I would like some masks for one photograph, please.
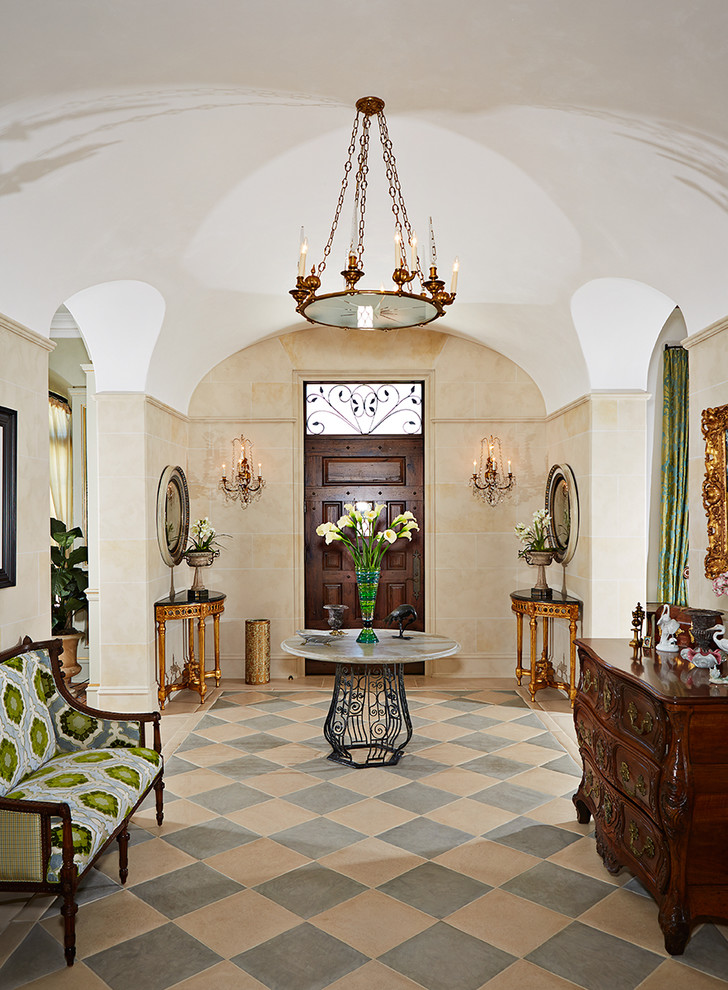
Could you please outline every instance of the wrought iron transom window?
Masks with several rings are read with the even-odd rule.
[[[307,382],[304,387],[305,425],[307,435],[361,435],[380,434],[421,435],[423,428],[422,422],[423,382],[407,382],[385,383],[377,382],[355,383]]]

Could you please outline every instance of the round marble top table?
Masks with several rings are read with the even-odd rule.
[[[301,635],[297,635],[281,642],[282,649],[290,654],[335,664],[335,678],[331,702],[322,733],[333,749],[328,759],[353,767],[394,765],[398,763],[412,735],[412,727],[407,702],[403,675],[406,664],[447,657],[458,652],[461,646],[453,639],[422,632],[409,632],[405,639],[379,629],[380,642],[372,644],[360,644],[355,641],[359,631],[354,629],[341,636],[330,636],[323,630],[302,630],[306,636],[326,637],[326,644],[305,643]]]

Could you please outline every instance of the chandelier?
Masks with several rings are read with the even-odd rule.
[[[480,465],[473,461],[473,474],[470,481],[474,496],[478,497],[492,506],[499,504],[512,490],[516,483],[515,478],[511,470],[511,461],[508,459],[508,472],[504,474],[501,442],[500,438],[492,436],[482,438],[481,443]]]
[[[261,474],[261,466],[259,462],[257,476],[253,476],[253,442],[242,435],[232,440],[232,454],[231,477],[226,477],[226,464],[222,464],[222,476],[218,487],[224,494],[227,502],[239,500],[242,508],[246,508],[249,504],[259,498],[266,483]]]
[[[321,261],[306,274],[308,243],[302,228],[296,287],[289,292],[296,301],[296,311],[311,323],[346,328],[377,329],[394,329],[424,325],[442,316],[455,298],[460,261],[455,260],[449,293],[437,272],[437,253],[431,217],[429,227],[429,278],[424,277],[419,257],[417,239],[408,218],[384,112],[384,101],[376,97],[363,97],[357,101],[355,117],[342,184],[331,228]],[[390,290],[357,289],[356,285],[363,276],[364,239],[370,129],[372,116],[377,119],[394,220],[394,268],[391,278],[397,288]],[[356,165],[352,229],[345,269],[341,272],[346,286],[341,291],[317,295],[340,219],[356,154]],[[421,292],[407,289],[416,278]]]

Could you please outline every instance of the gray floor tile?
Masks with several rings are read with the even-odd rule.
[[[206,946],[171,923],[84,959],[84,963],[103,980],[113,990],[162,990],[206,970],[220,961],[221,957]]]
[[[379,957],[380,962],[394,969],[429,990],[476,990],[516,960],[513,956],[441,922],[430,928]]]
[[[198,794],[192,795],[189,800],[219,815],[223,815],[246,808],[270,799],[270,795],[254,789],[238,782]]]
[[[226,724],[225,720],[206,714],[197,724],[196,731],[222,726]]]
[[[717,978],[728,981],[728,942],[713,924],[706,924],[693,934],[682,957],[674,957],[676,961],[686,964]]]
[[[208,768],[213,771],[227,776],[236,780],[243,780],[281,769],[279,765],[252,754],[246,754],[228,761],[213,765]]]
[[[549,733],[544,731],[542,734],[528,738],[527,742],[532,745],[537,745],[547,749],[553,750],[563,755],[564,753],[564,747]]]
[[[287,801],[320,815],[324,815],[330,812],[362,800],[362,796],[354,793],[329,781],[325,781],[314,786],[300,790],[288,796]]]
[[[534,713],[532,712],[528,714],[513,720],[513,724],[532,727],[544,730],[544,724],[540,718]]]
[[[287,718],[271,713],[262,713],[257,717],[251,717],[245,720],[244,725],[257,731],[269,731],[287,725],[291,725],[291,720]],[[287,705],[284,707],[289,710],[290,706]]]
[[[432,859],[467,841],[473,837],[468,833],[421,817],[379,834],[378,838],[428,859]]]
[[[79,906],[96,901],[120,891],[122,887],[117,875],[111,878],[93,867],[82,879],[76,893],[76,902]],[[43,914],[44,919],[59,913],[62,900],[58,896]]]
[[[398,764],[383,768],[394,776],[401,778],[407,778],[413,780],[421,779],[446,768],[444,764],[436,762],[415,754],[409,754],[405,750],[405,754]]]
[[[295,765],[296,770],[322,780],[334,780],[345,777],[352,773],[362,772],[326,759],[332,748],[322,739],[320,740],[306,740],[307,746],[321,745],[321,756],[317,756],[313,759],[304,763]]]
[[[200,769],[197,765],[182,759],[176,756],[170,758],[165,760],[164,773],[166,778],[173,776],[177,774],[196,770]]]
[[[582,773],[582,768],[575,763],[568,755],[564,754],[559,758],[542,765],[547,769],[580,778]]]
[[[191,750],[211,745],[210,740],[195,733],[190,733],[177,747],[175,751],[176,754],[182,753]]]
[[[443,791],[435,787],[431,787],[418,781],[413,782],[399,787],[378,796],[380,800],[420,815],[426,814],[435,809],[441,807],[458,799],[458,795]]]
[[[519,814],[523,814],[551,800],[551,796],[532,790],[507,781],[492,785],[476,794],[470,795],[470,799],[479,801],[484,804],[510,811]]]
[[[226,877],[202,863],[198,863],[136,885],[132,889],[134,894],[168,917],[172,919],[191,912],[244,889],[242,885]]]
[[[493,701],[493,703],[500,706],[516,708],[528,710],[528,704],[516,694],[512,696],[508,695],[501,700],[499,699]]]
[[[320,990],[364,965],[368,961],[367,957],[329,935],[308,924],[304,924],[234,957],[230,960],[270,990]]]
[[[444,918],[465,905],[482,896],[492,888],[483,883],[434,863],[429,862],[421,865],[379,886],[380,891],[439,919]]]
[[[258,838],[258,834],[247,829],[225,818],[220,817],[174,832],[164,838],[167,843],[199,859],[204,859],[250,842]]]
[[[225,745],[239,749],[245,752],[256,753],[273,749],[280,746],[289,744],[290,740],[285,739],[272,733],[266,732],[257,732],[234,740],[226,740]]]
[[[487,838],[527,853],[546,859],[580,839],[582,835],[554,826],[535,822],[531,819],[520,817],[488,832]]]
[[[500,721],[480,714],[470,713],[459,715],[445,720],[445,724],[455,725],[459,727],[468,728],[475,730],[481,730],[502,724]]]
[[[305,919],[310,918],[364,892],[368,888],[350,878],[324,867],[318,863],[310,863],[264,883],[255,888],[257,892]]]
[[[533,768],[531,766],[494,754],[488,754],[461,765],[466,769],[502,779],[507,779],[516,774]]]
[[[39,925],[35,925],[21,944],[10,956],[0,970],[0,990],[15,990],[27,983],[57,971],[65,971],[66,965],[63,946]]]
[[[470,748],[475,752],[492,753],[504,747],[513,745],[513,740],[487,733],[476,732],[460,737],[453,741],[458,745]]]
[[[526,957],[530,961],[588,990],[633,990],[664,960],[656,954],[580,923],[576,921],[540,946]]]
[[[211,705],[210,710],[224,715],[224,711],[227,710],[240,707],[237,703],[229,701],[223,696],[217,700]]]
[[[576,918],[614,890],[612,885],[548,862],[543,862],[501,885],[503,889],[572,918]]]
[[[251,710],[268,714],[272,714],[284,711],[290,709],[290,701],[279,699],[277,700],[255,702],[249,706]]]
[[[312,859],[318,859],[363,839],[364,834],[327,819],[316,819],[273,834],[270,838]]]

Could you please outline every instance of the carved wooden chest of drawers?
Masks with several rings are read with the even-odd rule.
[[[709,685],[707,671],[694,669],[680,660],[661,663],[657,655],[646,650],[641,663],[634,663],[626,640],[578,640],[580,679],[574,707],[574,722],[583,763],[583,778],[573,799],[580,822],[585,823],[594,815],[597,849],[610,873],[625,867],[637,876],[658,902],[660,923],[668,953],[682,954],[695,921],[707,919],[728,921],[728,687]]]

